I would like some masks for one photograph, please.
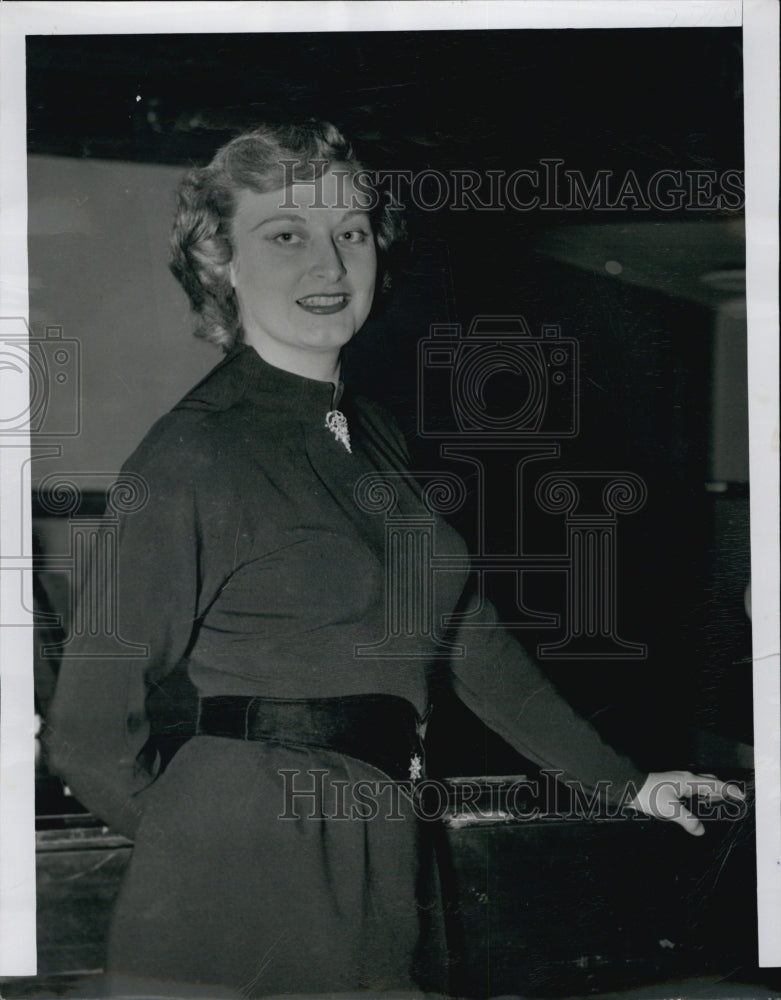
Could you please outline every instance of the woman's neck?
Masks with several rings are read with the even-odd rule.
[[[276,349],[275,345],[264,342],[259,345],[248,338],[246,343],[256,351],[263,360],[274,367],[306,378],[324,382],[331,382],[334,386],[338,385],[341,371],[341,352],[319,352]]]

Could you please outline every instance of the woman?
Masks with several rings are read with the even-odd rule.
[[[49,746],[55,765],[88,809],[136,841],[133,858],[117,904],[110,937],[109,969],[181,988],[259,995],[414,987],[431,964],[442,964],[435,878],[411,798],[398,796],[396,821],[345,812],[346,792],[420,775],[429,677],[445,646],[426,630],[386,642],[379,657],[369,654],[387,631],[385,518],[361,494],[384,478],[394,495],[396,517],[428,515],[419,486],[410,475],[404,443],[390,418],[376,406],[348,395],[340,380],[340,352],[370,314],[380,262],[398,234],[398,215],[368,184],[350,148],[335,128],[325,125],[261,128],[237,137],[183,182],[173,236],[172,266],[201,322],[198,332],[227,351],[224,360],[152,429],[124,469],[147,482],[148,503],[122,522],[119,553],[119,634],[145,648],[144,656],[118,660],[91,659],[89,638],[63,666],[51,720]],[[636,808],[659,814],[678,800],[674,788],[652,802],[653,781],[613,751],[564,704],[514,639],[497,625],[492,607],[468,594],[464,544],[446,522],[435,521],[434,552],[452,557],[456,571],[438,574],[426,612],[435,623],[457,610],[469,613],[470,625],[449,638],[465,650],[450,663],[453,686],[465,703],[523,754],[591,787],[609,779],[614,798],[637,788]],[[150,756],[148,698],[174,670],[186,672],[199,695],[198,730],[163,770]],[[681,806],[677,819],[698,833],[702,826]]]

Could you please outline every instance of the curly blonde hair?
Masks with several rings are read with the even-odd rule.
[[[228,276],[228,265],[232,258],[231,226],[239,192],[246,189],[259,193],[278,190],[290,184],[319,177],[334,163],[345,164],[353,175],[366,168],[357,160],[350,144],[334,125],[326,122],[313,122],[303,125],[261,125],[236,136],[218,151],[208,166],[190,170],[182,179],[170,242],[170,270],[182,285],[199,322],[194,334],[229,351],[243,336],[235,295]],[[376,196],[371,214],[377,248],[381,289],[389,287],[389,275],[386,264],[388,251],[404,234],[403,218],[392,199],[372,184]]]

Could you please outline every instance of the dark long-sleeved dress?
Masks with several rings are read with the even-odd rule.
[[[236,695],[291,699],[379,693],[400,696],[424,715],[430,667],[439,651],[438,624],[462,601],[467,576],[465,544],[441,517],[433,521],[433,553],[452,557],[424,591],[431,605],[420,618],[436,624],[413,635],[389,626],[387,517],[431,519],[394,423],[375,405],[334,393],[334,386],[271,367],[249,346],[238,346],[151,431],[124,468],[145,480],[150,495],[141,509],[122,518],[118,554],[118,632],[125,641],[143,644],[143,655],[108,659],[94,656],[96,639],[82,638],[63,662],[49,726],[49,754],[77,797],[109,826],[135,839],[133,858],[118,901],[110,936],[109,967],[173,982],[217,984],[246,995],[412,986],[421,930],[421,825],[404,796],[395,803],[404,818],[339,818],[338,789],[387,776],[365,761],[334,752],[199,734],[184,744],[161,775],[140,762],[150,733],[146,697],[175,667],[184,668],[201,696]],[[491,605],[472,605],[469,625],[454,636],[463,653],[450,659],[453,686],[465,704],[525,756],[590,785],[609,778],[617,787],[644,779],[631,763],[614,752],[557,695],[516,640],[495,622]],[[348,419],[351,451],[326,427],[325,416],[337,403]],[[310,796],[317,769],[327,771],[322,802]],[[391,509],[376,500],[382,478],[395,497]],[[298,819],[281,817],[294,789]]]

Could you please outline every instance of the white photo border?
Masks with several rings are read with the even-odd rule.
[[[751,523],[756,761],[758,895],[760,966],[781,966],[781,763],[779,674],[778,455],[778,7],[775,0],[543,0],[391,2],[225,3],[123,2],[23,2],[0,4],[0,207],[0,318],[27,318],[25,36],[49,34],[260,32],[334,31],[439,30],[519,28],[743,27],[745,47],[746,208],[750,423]],[[0,975],[22,976],[35,974],[34,746],[32,636],[24,608],[31,608],[29,546],[19,549],[19,525],[29,524],[20,475],[30,448],[16,438],[13,449],[0,447],[0,506],[1,512],[0,557],[13,572],[0,573],[2,618],[0,659]]]

